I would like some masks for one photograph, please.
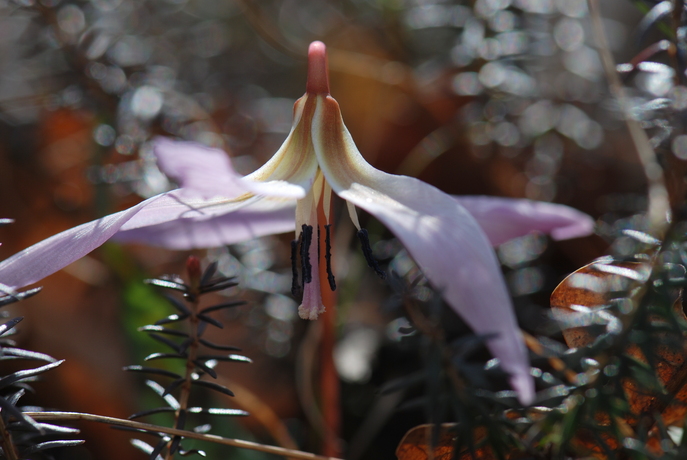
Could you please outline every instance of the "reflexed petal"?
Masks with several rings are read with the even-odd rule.
[[[158,165],[162,171],[180,185],[182,194],[186,196],[194,196],[207,199],[217,197],[234,197],[250,192],[266,196],[278,196],[294,198],[302,198],[305,194],[303,187],[279,180],[273,182],[259,183],[244,178],[235,172],[226,153],[221,150],[205,146],[197,143],[182,141],[176,141],[159,136],[155,141],[154,148]]]
[[[274,197],[293,198],[296,189],[300,198],[312,187],[318,168],[309,135],[304,137],[303,133],[310,133],[310,127],[299,122],[304,111],[311,119],[315,105],[303,99],[296,104],[296,117],[292,131],[274,157],[255,172],[241,179],[232,169],[225,152],[192,143],[172,141],[160,138],[156,142],[156,151],[160,159],[160,167],[182,183],[183,189],[171,191],[121,228],[122,232],[150,226],[155,226],[180,219],[207,220],[237,211],[264,197]],[[175,249],[190,244],[196,245],[201,243],[196,237],[208,232],[212,224],[205,225],[193,239],[183,239],[175,232],[183,228],[188,235],[189,220],[178,226],[169,224],[150,231],[122,234],[122,240],[133,241],[139,236],[144,241],[154,245],[154,234],[166,235],[166,239]],[[219,173],[208,172],[206,167],[190,166],[195,163],[191,158],[206,162]],[[211,240],[227,240],[225,232]],[[275,203],[266,209],[271,213]],[[284,228],[283,219],[279,219],[281,223],[279,229]],[[257,218],[264,224],[270,220]],[[193,172],[184,172],[187,165]],[[248,190],[263,196],[253,196]],[[205,199],[208,194],[213,195],[213,199]],[[293,206],[285,201],[281,206]],[[250,216],[250,212],[243,212],[244,217]],[[225,217],[222,222],[227,223],[230,219]],[[218,197],[212,190],[223,194]],[[205,180],[209,185],[203,190]],[[248,227],[242,225],[246,234]],[[208,242],[201,247],[210,247]],[[163,241],[156,244],[164,245]]]
[[[36,282],[68,265],[87,254],[104,243],[119,230],[122,225],[147,206],[156,201],[161,196],[155,196],[131,208],[73,228],[48,238],[16,254],[0,263],[0,278],[1,282],[14,288],[19,288]]]
[[[45,240],[0,263],[0,279],[11,287],[23,287],[55,272],[98,247],[119,231],[118,239],[122,241],[137,241],[179,249],[220,246],[263,235],[293,230],[295,198],[303,197],[314,181],[318,167],[308,136],[293,137],[294,133],[309,132],[310,127],[299,127],[296,119],[292,133],[275,156],[282,162],[269,162],[249,177],[243,178],[233,171],[228,158],[224,152],[197,144],[158,138],[154,143],[160,167],[184,187],[149,199],[129,209],[68,230]],[[296,111],[302,114],[304,106],[310,115],[314,109],[314,103],[306,107],[305,100]]]
[[[590,216],[575,209],[564,205],[521,199],[502,198],[483,196],[453,196],[457,201],[470,212],[487,235],[493,245],[499,245],[513,238],[525,235],[533,231],[538,231],[551,234],[554,239],[559,240],[575,238],[592,234],[594,229],[594,221]]]
[[[280,148],[267,163],[254,172],[246,176],[244,180],[264,183],[268,181],[283,181],[300,186],[307,192],[313,184],[318,168],[317,160],[313,151],[310,132],[311,128],[310,121],[315,109],[315,102],[307,97],[303,97],[294,104],[294,119],[291,131]]]
[[[295,201],[278,201],[274,199],[258,198],[247,205],[238,209],[227,206],[217,205],[210,214],[202,214],[198,212],[189,212],[186,217],[177,218],[155,225],[134,225],[128,230],[120,230],[112,239],[121,242],[135,242],[179,250],[202,248],[218,247],[268,235],[294,231]],[[149,215],[141,220],[147,220],[155,216]]]
[[[496,257],[487,238],[470,214],[451,197],[435,188],[414,178],[387,174],[371,167],[359,153],[342,121],[337,102],[331,98],[318,97],[317,111],[313,120],[313,140],[320,167],[335,193],[378,218],[401,240],[433,285],[440,290],[447,301],[476,332],[483,334],[496,333],[496,337],[486,342],[492,353],[501,360],[503,369],[511,374],[511,384],[518,391],[521,402],[528,403],[533,399],[534,389],[525,348]]]

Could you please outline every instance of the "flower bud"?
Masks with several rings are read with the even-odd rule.
[[[189,256],[186,262],[186,269],[189,281],[190,286],[194,288],[198,288],[200,286],[200,282],[202,274],[201,268],[200,261],[196,256]]]

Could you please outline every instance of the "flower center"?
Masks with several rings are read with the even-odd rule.
[[[314,229],[312,225],[303,224],[298,239],[291,241],[292,284],[291,290],[294,297],[298,298],[302,296],[305,285],[311,283],[313,278],[313,265],[310,258],[310,250],[313,243],[313,231]],[[331,224],[324,225],[325,233],[325,264],[328,284],[332,291],[336,291],[336,283],[331,264]],[[319,267],[321,236],[320,225],[316,223],[317,231],[317,260],[314,267]],[[301,282],[299,282],[298,271],[298,257],[300,254],[300,260]],[[318,272],[314,274],[318,277]]]
[[[321,224],[318,219],[312,224],[302,224],[298,238],[291,242],[292,293],[294,297],[299,298],[305,294],[307,284],[313,282],[313,276],[319,276],[318,269],[321,256],[321,227],[324,227],[324,250],[325,270],[328,284],[331,291],[336,291],[336,282],[332,267],[331,224]],[[365,228],[361,228],[356,215],[352,214],[351,217],[354,224],[358,228],[357,235],[361,243],[362,252],[369,267],[382,279],[386,279],[386,275],[373,255],[368,232]],[[324,196],[318,205],[318,216],[327,214],[329,210],[324,211],[323,206]],[[315,227],[317,229],[315,242],[313,239]],[[312,244],[316,244],[317,251],[312,250]],[[349,209],[350,213],[355,213],[355,209]],[[299,268],[301,276],[299,281]]]

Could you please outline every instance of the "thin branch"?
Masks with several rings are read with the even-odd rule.
[[[275,49],[284,54],[292,58],[300,60],[304,60],[306,56],[302,53],[294,51],[293,47],[297,47],[304,50],[304,46],[293,45],[287,37],[280,32],[279,28],[266,18],[258,5],[251,0],[240,0],[239,2],[243,8],[244,15],[250,24],[262,39]]]
[[[682,16],[684,9],[684,0],[673,0],[673,8],[671,16],[671,20],[672,32],[673,32],[677,43],[678,31],[681,25]],[[683,73],[680,66],[680,61],[678,57],[678,51],[677,46],[674,45],[673,49],[669,50],[668,54],[675,73],[674,82],[675,80],[675,85],[679,85],[682,80]]]
[[[466,395],[465,389],[467,385],[458,373],[452,362],[453,358],[453,354],[449,347],[447,347],[445,335],[443,329],[420,311],[417,304],[409,297],[405,296],[403,304],[405,310],[412,324],[424,335],[437,345],[440,351],[442,360],[446,374],[456,393],[456,395],[461,401],[465,401]]]
[[[647,213],[648,221],[648,233],[663,241],[671,225],[669,217],[671,211],[668,192],[665,185],[663,170],[658,163],[655,153],[644,130],[636,119],[631,114],[622,83],[616,69],[615,63],[605,34],[598,0],[588,0],[591,19],[598,44],[598,49],[611,92],[617,100],[627,127],[636,149],[648,183],[648,209]],[[622,328],[621,333],[615,336],[614,341],[618,353],[622,353],[628,336],[632,330],[631,326],[638,316],[653,278],[656,269],[662,262],[659,257],[662,247],[647,250],[650,259],[646,266],[650,268],[648,281],[630,292],[629,299],[633,305],[632,313],[621,316]],[[601,367],[605,366],[605,359],[600,359]]]
[[[236,394],[240,394],[240,398],[231,401],[238,407],[245,410],[251,414],[251,417],[261,424],[264,428],[280,446],[290,449],[297,449],[297,444],[289,432],[288,428],[270,406],[248,388],[243,386],[238,382],[223,375],[218,375],[218,383],[226,387],[231,388]],[[227,395],[223,397],[229,398]]]
[[[1,439],[0,443],[6,456],[7,460],[17,460],[19,457],[9,431],[8,431],[3,419],[0,416],[0,431]]]
[[[205,434],[154,425],[111,417],[75,412],[25,412],[26,415],[36,420],[82,420],[126,427],[187,438],[210,442],[218,444],[258,451],[296,459],[311,460],[343,460],[338,458],[321,456],[316,454],[257,443],[243,440],[219,437],[215,435]]]
[[[611,92],[617,100],[630,135],[634,144],[648,183],[648,232],[654,236],[662,240],[665,234],[668,224],[667,217],[670,207],[662,169],[657,161],[655,153],[644,130],[636,119],[631,114],[629,104],[625,96],[621,81],[616,71],[616,65],[610,50],[603,26],[598,0],[588,0],[591,19],[598,45],[598,49]]]

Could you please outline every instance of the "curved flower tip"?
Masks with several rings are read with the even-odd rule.
[[[498,245],[514,238],[526,235],[533,231],[537,231],[550,234],[554,240],[561,240],[582,237],[592,234],[594,230],[594,220],[588,215],[573,208],[563,205],[529,200],[481,196],[455,196],[454,198],[472,215],[486,234],[493,245]]]
[[[211,198],[217,196],[237,195],[245,191],[238,181],[240,176],[234,171],[227,156],[223,151],[192,142],[182,141],[176,141],[163,137],[156,137],[153,146],[159,169],[179,184],[186,195],[195,195],[204,198]]]
[[[321,41],[315,41],[310,44],[308,52],[308,71],[306,93],[311,94],[329,94],[328,62],[327,59],[326,46]]]
[[[517,392],[520,403],[526,406],[532,404],[535,398],[535,394],[534,383],[529,373],[520,373],[518,374],[514,374],[510,376],[509,381],[511,385]]]
[[[341,118],[337,102],[329,97],[318,98],[313,124],[313,143],[319,164],[327,182],[337,195],[374,216],[399,238],[434,287],[440,291],[447,302],[476,333],[495,336],[485,343],[494,356],[499,358],[503,370],[511,375],[511,382],[523,403],[531,400],[534,386],[526,348],[518,327],[511,300],[506,288],[496,256],[487,237],[471,214],[451,197],[432,186],[410,177],[391,175],[375,169],[366,162],[356,147]]]

